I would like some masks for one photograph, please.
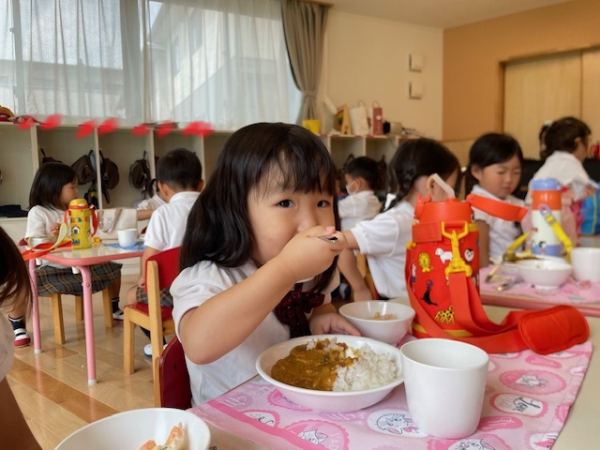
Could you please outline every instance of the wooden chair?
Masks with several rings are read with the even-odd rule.
[[[62,300],[61,293],[55,293],[50,295],[52,302],[53,315],[55,339],[56,343],[61,345],[65,343],[64,322],[62,308]],[[114,324],[112,314],[112,300],[107,288],[102,291],[105,325],[108,328],[112,328]],[[75,316],[78,321],[83,321],[83,296],[75,296]]]
[[[375,287],[372,276],[369,270],[368,263],[367,259],[365,255],[357,251],[356,256],[357,266],[367,286],[371,293],[374,300],[378,300],[380,298]]]
[[[124,371],[131,375],[134,371],[134,334],[135,324],[150,331],[152,352],[152,365],[154,369],[158,357],[162,354],[164,335],[175,334],[175,327],[172,315],[172,308],[161,307],[160,300],[160,290],[169,287],[179,272],[179,248],[174,248],[159,253],[147,259],[146,264],[146,291],[148,295],[148,303],[137,303],[133,305],[127,305],[124,310]],[[158,392],[156,388],[157,380],[156,375],[154,379],[155,387],[155,404],[159,404]]]
[[[192,395],[191,391],[189,374],[187,369],[184,351],[181,342],[175,336],[163,351],[160,357],[156,360],[155,371],[155,399],[158,391],[159,402],[155,406],[160,407],[181,409],[185,410],[191,407],[191,401]]]

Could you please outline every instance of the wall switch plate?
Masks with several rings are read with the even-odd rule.
[[[423,56],[418,54],[409,54],[409,70],[412,71],[417,72],[421,72],[421,71],[423,67]]]
[[[409,81],[408,90],[410,100],[411,99],[420,99],[422,98],[423,90],[423,86],[422,82],[418,81]]]

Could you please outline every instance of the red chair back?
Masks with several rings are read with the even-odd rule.
[[[158,253],[148,258],[146,264],[151,261],[157,261],[159,274],[159,289],[163,289],[171,286],[172,283],[179,273],[179,265],[180,247],[169,249]]]
[[[186,364],[184,351],[181,342],[175,336],[163,351],[159,359],[159,375],[160,397],[161,407],[181,409],[185,410],[191,407],[191,401],[192,395],[190,385],[190,380]]]

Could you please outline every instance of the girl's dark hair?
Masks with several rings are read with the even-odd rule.
[[[202,164],[196,154],[184,148],[178,148],[168,152],[158,160],[156,170],[157,176],[157,180],[168,185],[173,189],[178,190],[196,190],[202,178]]]
[[[282,173],[283,188],[305,193],[316,191],[325,192],[333,196],[336,227],[340,229],[336,198],[336,169],[327,149],[316,135],[299,126],[280,123],[258,123],[242,128],[229,137],[219,155],[214,169],[204,190],[191,209],[181,248],[180,266],[182,270],[204,260],[211,261],[225,267],[238,267],[250,258],[254,239],[248,216],[248,194],[259,186],[267,191],[281,180],[270,178],[273,169]],[[334,261],[328,269],[317,277],[314,291],[323,291],[332,278],[338,261]]]
[[[387,210],[392,208],[408,195],[416,180],[422,176],[429,176],[436,173],[445,181],[452,173],[457,172],[460,180],[460,165],[458,159],[442,144],[437,141],[426,138],[410,139],[402,142],[389,163],[388,170],[390,186],[396,185],[395,191],[390,191],[397,196],[390,203]],[[455,189],[460,184],[458,180]]]
[[[77,182],[77,177],[75,172],[70,166],[58,162],[44,163],[37,172],[34,178],[30,192],[29,201],[30,208],[34,206],[42,206],[63,209],[60,199],[63,186],[73,182]]]
[[[546,158],[551,155],[554,151],[565,151],[573,153],[577,147],[575,140],[579,137],[587,146],[587,139],[591,132],[590,128],[582,121],[574,117],[565,117],[558,120],[554,121],[546,131],[544,136],[545,148],[542,157]]]
[[[483,135],[476,140],[471,147],[469,154],[469,163],[466,171],[465,180],[465,193],[469,194],[478,181],[472,174],[472,167],[476,166],[482,169],[488,166],[505,162],[516,156],[517,156],[522,167],[523,164],[523,155],[522,150],[517,140],[507,134],[493,133],[489,133]]]
[[[26,300],[28,308],[31,303],[31,289],[28,270],[19,251],[12,240],[4,230],[0,226],[0,305],[4,309],[6,306],[13,307]]]
[[[357,157],[349,161],[345,168],[344,173],[356,178],[361,177],[369,184],[370,189],[377,190],[380,188],[379,171],[379,167],[378,162],[368,157]]]

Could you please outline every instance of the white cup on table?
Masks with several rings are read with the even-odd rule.
[[[135,228],[130,228],[128,229],[117,230],[117,234],[119,246],[123,248],[126,248],[134,246],[136,244],[138,235],[138,230]]]
[[[574,276],[577,281],[581,281],[588,280],[596,283],[600,282],[600,248],[590,247],[576,247],[571,250],[570,257]]]
[[[474,433],[477,428],[482,410],[488,369],[489,357],[486,352],[472,345],[453,340],[428,338],[408,342],[401,347],[404,382],[408,406],[411,417],[420,430],[435,437],[450,439],[464,438]]]

